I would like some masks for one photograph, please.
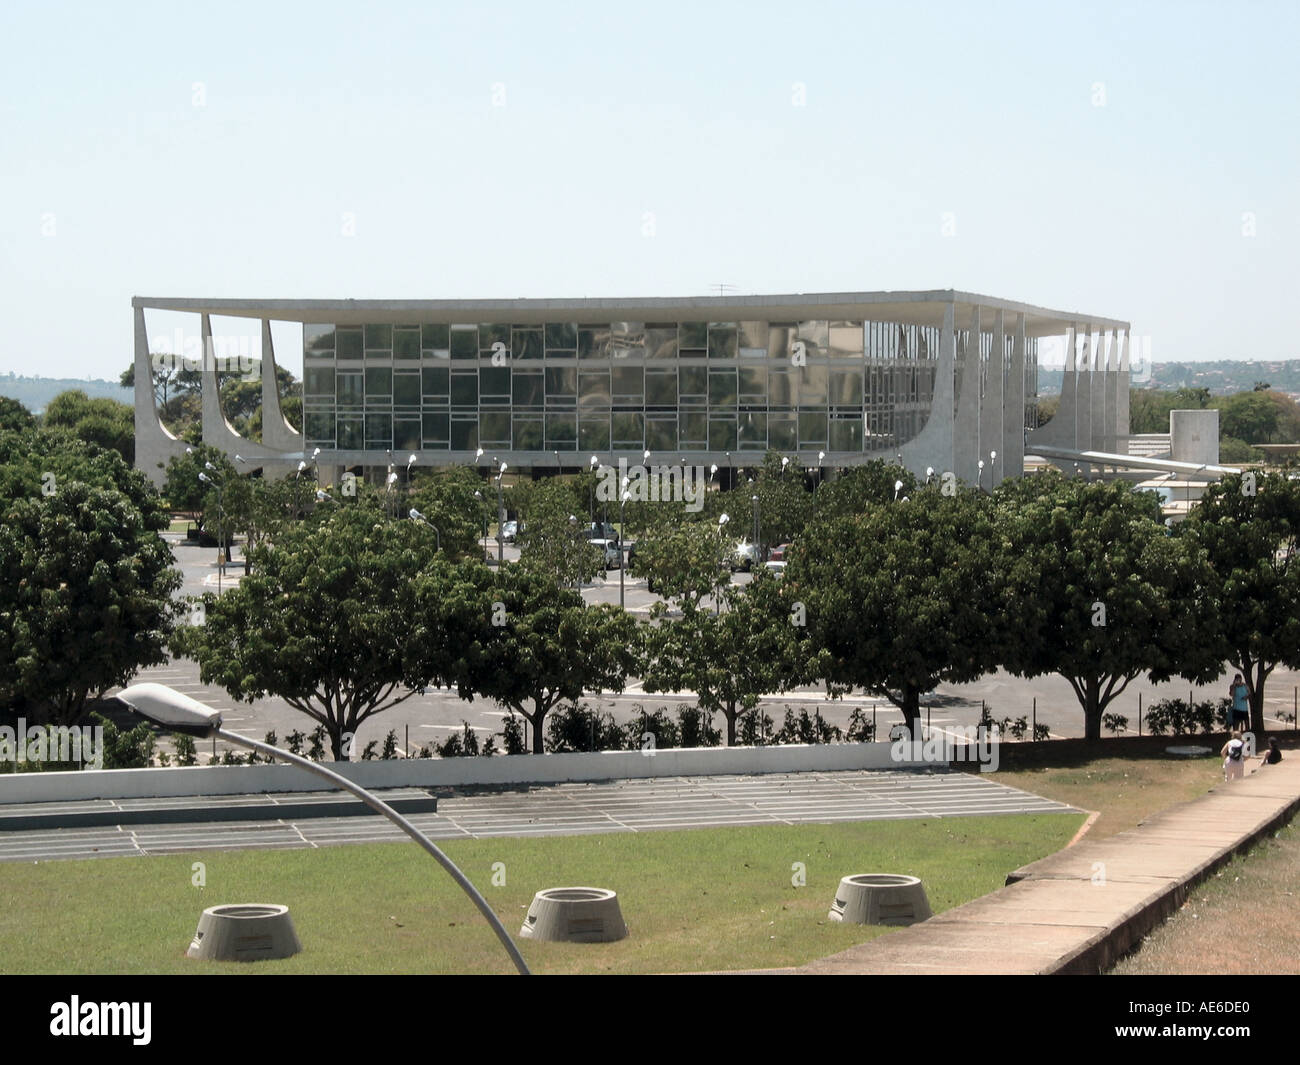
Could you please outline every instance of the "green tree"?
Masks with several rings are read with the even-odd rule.
[[[646,648],[643,685],[647,692],[691,690],[697,693],[698,708],[708,713],[720,712],[726,720],[726,743],[735,746],[737,717],[756,706],[763,696],[792,688],[805,678],[804,651],[798,635],[792,600],[782,594],[782,584],[761,570],[748,586],[727,588],[724,609],[718,614],[700,607],[695,599],[684,600],[680,619],[670,619],[662,602],[653,607],[653,625],[645,631]]]
[[[1217,638],[1212,645],[1220,661],[1227,660],[1244,678],[1250,697],[1251,730],[1261,735],[1265,732],[1264,695],[1266,681],[1277,665],[1300,666],[1300,560],[1297,556],[1297,538],[1300,534],[1300,484],[1280,475],[1246,475],[1229,476],[1209,487],[1180,529],[1181,537],[1206,553],[1211,570],[1201,598],[1218,604]]]
[[[845,694],[857,688],[895,703],[915,736],[920,695],[942,681],[963,684],[997,667],[999,638],[993,545],[995,534],[988,497],[968,488],[946,497],[936,484],[889,505],[876,505],[866,513],[837,513],[839,505],[810,525],[786,568],[785,582],[789,593],[806,606],[807,656],[815,676],[825,680],[832,694]]]
[[[90,398],[82,390],[68,390],[54,397],[46,407],[42,419],[42,426],[48,429],[64,429],[86,442],[117,451],[129,465],[134,462],[134,411],[129,405],[107,398]]]
[[[577,702],[585,693],[620,692],[639,661],[640,635],[633,616],[609,604],[585,607],[579,595],[570,588],[557,585],[551,572],[523,562],[494,573],[487,597],[481,601],[476,635],[465,642],[472,650],[462,656],[457,667],[457,685],[463,698],[478,693],[525,717],[532,728],[532,750],[540,755],[543,751],[545,717],[561,702]]]
[[[144,508],[119,489],[56,475],[46,483],[50,490],[0,501],[0,702],[57,724],[73,724],[83,715],[88,702],[116,686],[126,684],[139,668],[164,662],[175,611],[172,596],[182,583],[168,546],[158,534],[167,519],[160,507],[141,490]]]
[[[879,460],[873,460],[845,471],[834,479],[822,484],[816,492],[815,512],[819,519],[825,520],[835,516],[864,515],[889,506],[906,496],[910,496],[917,491],[917,478],[903,467]],[[945,471],[936,471],[933,483],[938,484],[938,477]]]
[[[447,679],[421,672],[435,660],[424,644],[429,637],[412,633],[417,620],[415,590],[436,579],[445,587],[456,582],[456,570],[427,551],[427,532],[409,521],[390,521],[372,504],[322,509],[316,521],[286,524],[277,531],[275,543],[253,549],[253,574],[219,598],[209,593],[203,597],[205,623],[180,628],[172,645],[176,653],[198,660],[202,682],[220,684],[234,699],[249,702],[273,694],[326,728],[336,761],[350,758],[351,739],[366,720],[410,698],[419,687]],[[424,618],[421,635],[437,629],[437,623]]]
[[[519,535],[521,559],[552,576],[560,585],[571,588],[591,581],[603,568],[604,560],[601,552],[587,541],[584,535],[585,509],[571,509],[574,499],[571,486],[557,478],[538,483],[528,502],[528,509],[520,515],[526,526]]]
[[[1220,432],[1222,436],[1238,438],[1249,444],[1269,443],[1278,427],[1279,408],[1265,391],[1249,391],[1226,397],[1216,403],[1220,413]]]
[[[415,508],[438,530],[441,549],[450,559],[482,558],[482,550],[479,543],[484,518],[495,509],[495,491],[486,488],[474,469],[463,466],[452,466],[433,470],[417,471],[408,500],[408,509]]]
[[[631,571],[635,576],[646,576],[651,591],[693,604],[705,596],[715,595],[731,578],[726,564],[734,548],[734,536],[723,527],[700,520],[684,520],[675,512],[661,511],[661,518],[638,543],[636,557]]]
[[[1223,659],[1208,648],[1218,610],[1202,590],[1207,568],[1204,555],[1169,535],[1161,520],[1157,497],[1123,482],[1090,482],[1051,473],[1005,482],[997,491],[999,557],[993,562],[1002,576],[1002,665],[1018,677],[1057,673],[1068,680],[1083,710],[1086,738],[1100,738],[1104,711],[1138,675],[1148,674],[1153,681],[1164,681],[1176,674],[1196,680],[1211,679],[1221,671]]]
[[[20,431],[33,429],[36,425],[35,416],[20,402],[7,396],[0,396],[0,431]]]

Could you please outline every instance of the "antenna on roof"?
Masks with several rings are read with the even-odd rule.
[[[714,283],[711,287],[716,290],[715,295],[720,296],[724,296],[728,294],[733,293],[737,290],[737,286],[729,283]]]

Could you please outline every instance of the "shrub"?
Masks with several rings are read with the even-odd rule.
[[[156,741],[151,727],[143,722],[131,729],[124,731],[102,714],[95,712],[90,715],[103,727],[103,769],[148,767],[151,763]]]
[[[738,718],[737,738],[740,745],[758,746],[773,742],[770,738],[773,734],[773,721],[771,717],[763,712],[758,707],[741,714]]]
[[[711,712],[702,711],[697,707],[683,705],[678,707],[677,716],[681,746],[685,748],[698,747],[717,747],[721,745],[722,733],[720,729],[713,728],[712,723],[713,716]]]
[[[845,738],[850,742],[873,742],[875,738],[875,725],[862,708],[857,706],[851,713]]]
[[[526,753],[523,726],[520,718],[514,711],[509,710],[503,722],[502,735],[505,753],[509,755],[521,755]]]
[[[629,750],[642,750],[645,734],[653,735],[653,748],[658,749],[666,749],[681,746],[681,729],[669,716],[669,712],[667,706],[661,706],[652,714],[647,712],[640,703],[634,705],[634,716],[623,728],[623,746]]]
[[[806,709],[801,708],[796,717],[791,707],[787,706],[782,726],[773,739],[772,743],[783,744],[825,744],[839,741],[842,737],[842,731],[836,726],[831,726],[820,717],[820,711],[816,710],[814,715],[810,716]]]
[[[1105,728],[1113,734],[1117,734],[1127,731],[1128,721],[1128,717],[1112,712],[1107,712],[1102,715],[1102,723]]]
[[[624,734],[608,712],[594,710],[586,703],[576,705],[558,708],[549,715],[547,722],[546,749],[553,753],[597,751],[623,748]]]
[[[197,752],[194,740],[190,735],[180,734],[175,737],[174,746],[176,756],[177,766],[193,766],[197,764]]]

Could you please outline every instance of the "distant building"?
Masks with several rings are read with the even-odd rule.
[[[185,449],[160,423],[151,391],[146,309],[198,315],[203,352],[203,439],[277,473],[290,472],[318,449],[321,475],[351,467],[375,468],[416,455],[421,466],[505,462],[514,470],[582,469],[594,455],[603,463],[650,461],[736,468],[755,465],[773,448],[805,467],[843,468],[875,459],[899,461],[922,477],[928,468],[987,486],[1022,471],[1027,428],[1034,429],[1038,340],[1065,335],[1069,353],[1060,412],[1040,433],[1053,446],[1110,451],[1126,446],[1128,430],[1127,322],[948,290],[680,298],[461,301],[134,299],[137,465],[158,483],[168,457]],[[238,436],[220,410],[210,316],[260,319],[262,335],[263,442]],[[304,430],[299,434],[281,417],[269,326],[272,319],[303,324]]]

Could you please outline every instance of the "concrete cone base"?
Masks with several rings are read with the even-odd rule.
[[[829,919],[849,923],[879,925],[908,925],[925,920],[933,915],[921,881],[916,877],[894,874],[857,874],[842,878],[834,901],[828,915]]]
[[[611,942],[623,939],[628,935],[616,893],[606,889],[587,887],[567,887],[542,890],[536,893],[520,932],[521,937],[555,942]]]
[[[289,957],[303,950],[287,907],[274,904],[217,905],[206,909],[201,916],[193,939],[186,956],[203,960],[250,961]]]

